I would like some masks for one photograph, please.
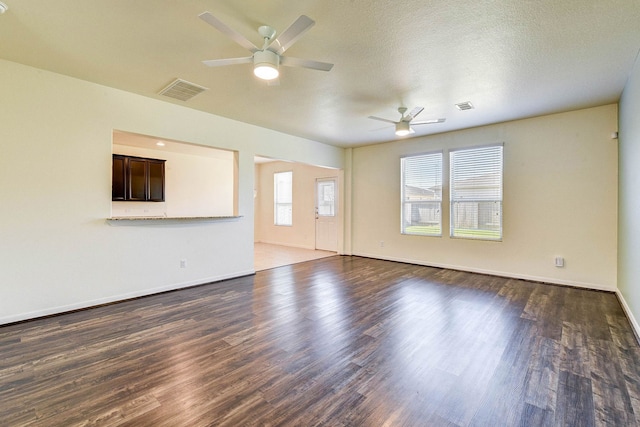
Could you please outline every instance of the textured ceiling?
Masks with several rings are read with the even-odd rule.
[[[371,115],[397,120],[399,105],[425,107],[418,119],[446,117],[446,123],[415,127],[416,136],[617,102],[640,47],[640,0],[496,0],[490,1],[426,0],[210,0],[206,1],[114,0],[3,0],[10,9],[0,17],[0,58],[56,72],[333,145],[356,146],[396,139],[392,126],[366,118]],[[251,55],[244,49],[197,17],[207,10],[257,45],[262,45],[256,27],[267,24],[281,32],[303,13],[317,23],[284,54],[336,64],[330,72],[281,67],[280,86],[268,86],[253,76],[250,64],[208,69],[201,60]],[[188,101],[173,101],[157,93],[178,77],[210,89]],[[453,104],[470,100],[476,109],[459,112]]]

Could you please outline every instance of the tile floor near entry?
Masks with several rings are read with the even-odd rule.
[[[285,246],[263,243],[254,243],[254,267],[255,271],[259,271],[286,265],[333,256],[338,254],[335,252],[308,249]]]

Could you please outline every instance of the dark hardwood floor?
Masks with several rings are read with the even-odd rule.
[[[336,256],[266,271],[250,276],[0,328],[0,426],[512,426],[640,426],[640,348],[614,294],[363,258]]]

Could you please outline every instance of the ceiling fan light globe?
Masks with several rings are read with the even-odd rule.
[[[401,121],[396,124],[396,129],[395,134],[398,136],[406,136],[411,134],[415,132],[414,131],[410,126],[411,125],[407,122]]]
[[[273,80],[279,76],[279,72],[277,68],[270,64],[256,64],[254,67],[254,75],[259,78],[265,80]]]
[[[255,52],[254,57],[254,73],[256,77],[265,80],[273,80],[279,76],[279,72],[278,68],[279,64],[279,56],[275,53],[269,50]]]

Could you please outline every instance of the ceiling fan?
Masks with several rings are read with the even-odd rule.
[[[395,124],[395,134],[398,136],[406,136],[415,132],[411,127],[411,125],[418,125],[429,124],[442,123],[447,119],[441,118],[422,121],[413,121],[414,118],[423,111],[424,107],[416,107],[407,114],[405,115],[407,108],[405,107],[399,107],[397,111],[401,114],[401,118],[399,121],[395,121],[370,115],[368,118]]]
[[[249,63],[253,63],[255,75],[259,78],[267,81],[271,84],[278,84],[277,79],[279,75],[279,65],[307,68],[324,71],[331,71],[333,64],[281,55],[291,46],[307,31],[315,24],[313,20],[303,14],[276,38],[276,30],[269,26],[262,26],[258,28],[258,32],[264,41],[261,49],[259,48],[241,34],[229,27],[209,12],[203,12],[198,16],[203,20],[251,52],[252,56],[237,58],[217,59],[201,61],[206,65],[212,67]]]

